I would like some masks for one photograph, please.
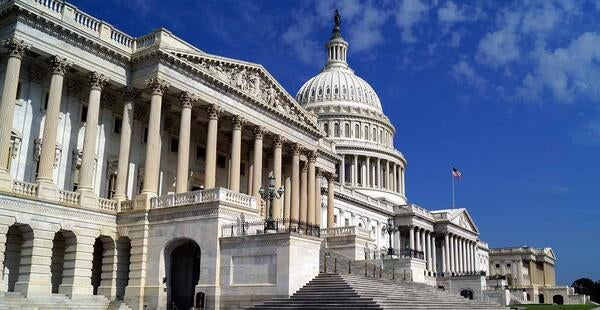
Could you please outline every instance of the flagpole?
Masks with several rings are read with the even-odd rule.
[[[454,182],[455,183],[454,179],[456,178],[454,176],[451,172],[452,184],[452,208],[455,208],[455,186]]]

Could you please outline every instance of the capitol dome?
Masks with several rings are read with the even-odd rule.
[[[322,105],[326,105],[332,101],[339,105],[341,104],[356,108],[368,109],[383,114],[382,107],[379,98],[374,90],[366,81],[354,74],[354,72],[349,66],[347,62],[347,55],[348,43],[342,38],[339,27],[340,26],[336,26],[330,39],[326,46],[328,54],[328,62],[320,73],[310,79],[301,87],[296,96],[297,101],[306,108],[313,108]]]

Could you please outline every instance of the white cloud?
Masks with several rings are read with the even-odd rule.
[[[402,30],[402,39],[407,42],[412,42],[417,41],[413,33],[413,26],[422,20],[425,13],[429,10],[429,6],[420,0],[403,0],[401,4],[397,10],[395,15],[396,23]]]
[[[453,23],[460,22],[465,20],[464,10],[460,9],[453,1],[447,1],[443,6],[438,9],[438,21],[446,23]]]
[[[356,22],[351,27],[349,33],[349,40],[352,44],[352,51],[360,52],[370,49],[383,41],[382,27],[387,18],[387,13],[372,6],[365,6],[362,12],[357,18]]]
[[[567,47],[558,48],[553,51],[547,50],[540,52],[536,70],[525,77],[519,95],[529,100],[539,100],[544,92],[548,91],[558,102],[571,102],[579,96],[585,96],[596,101],[600,101],[600,34],[588,32],[582,34],[571,42]]]
[[[487,83],[485,79],[475,71],[475,70],[469,63],[464,60],[462,60],[454,65],[453,65],[452,69],[452,73],[455,79],[460,82],[464,82],[473,86],[480,90],[484,89]]]
[[[519,36],[517,32],[517,27],[520,17],[518,13],[506,13],[502,27],[496,31],[487,33],[481,40],[479,43],[476,58],[479,62],[488,64],[494,66],[503,66],[519,58],[520,56],[520,52],[518,44]]]

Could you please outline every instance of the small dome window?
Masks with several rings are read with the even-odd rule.
[[[334,89],[334,95],[336,95],[336,97],[339,93],[339,89],[337,85],[336,85]]]
[[[321,97],[323,95],[323,91],[321,87],[319,87],[318,92],[319,97]]]

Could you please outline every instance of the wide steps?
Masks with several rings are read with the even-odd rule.
[[[0,295],[0,310],[63,310],[67,309],[72,310],[131,310],[130,308],[120,301],[110,301],[103,296],[89,296],[72,299],[62,294],[54,294],[47,296],[35,296],[31,298],[25,298],[22,294],[16,293],[4,293]]]
[[[277,298],[255,306],[249,309],[321,309],[325,310],[340,309],[413,309],[466,310],[499,310],[504,308],[496,304],[473,301],[422,283],[389,280],[363,277],[359,275],[343,275],[331,273],[321,273],[301,288],[289,298]]]

